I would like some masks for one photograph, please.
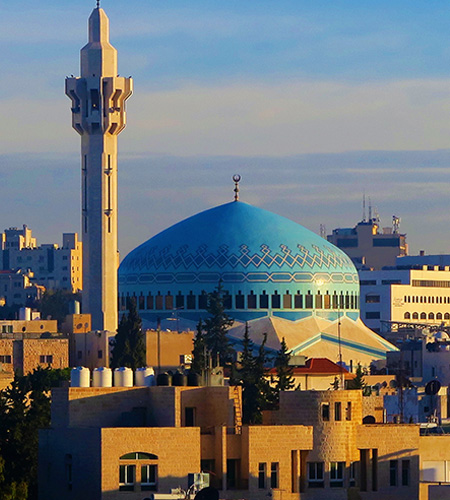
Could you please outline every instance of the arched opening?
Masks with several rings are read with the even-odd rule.
[[[120,457],[119,468],[119,491],[135,491],[135,487],[137,480],[141,491],[157,491],[157,464],[158,456],[145,452],[133,452],[125,454]]]

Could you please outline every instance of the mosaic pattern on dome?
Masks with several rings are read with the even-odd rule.
[[[189,245],[183,245],[173,254],[170,246],[161,248],[157,246],[135,251],[125,262],[127,270],[137,271],[149,269],[165,269],[182,268],[186,269],[215,268],[247,268],[252,265],[258,268],[286,267],[293,268],[319,268],[330,269],[341,268],[354,272],[354,266],[350,259],[344,254],[336,252],[329,246],[320,247],[312,244],[313,252],[302,245],[297,245],[297,252],[292,251],[287,245],[280,245],[280,251],[272,251],[268,245],[264,244],[260,246],[260,252],[252,253],[246,244],[240,245],[238,253],[230,252],[228,245],[221,245],[216,253],[208,251],[208,246],[204,244],[199,246],[195,252],[189,252]]]
[[[204,272],[196,273],[192,272],[188,273],[176,273],[166,272],[164,273],[152,273],[130,274],[119,277],[119,284],[140,284],[199,283],[216,283],[220,280],[224,283],[312,283],[320,280],[325,283],[340,284],[359,284],[358,273],[343,273],[339,272],[325,273],[298,272],[294,273],[280,272],[271,273],[263,272],[241,273],[242,272],[208,273]]]

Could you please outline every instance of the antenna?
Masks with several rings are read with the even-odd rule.
[[[365,191],[363,194],[363,217],[362,221],[365,222],[366,222],[366,206]]]
[[[396,234],[399,232],[399,227],[401,220],[400,218],[394,215],[392,217],[393,233]]]
[[[100,0],[98,0],[96,1],[97,7],[98,8],[100,8]]]
[[[235,193],[234,197],[234,201],[238,201],[239,199],[239,183],[241,179],[241,176],[238,174],[232,176],[232,178],[235,184],[234,193]]]
[[[369,196],[368,200],[369,204],[369,221],[372,221],[372,210],[371,199]]]

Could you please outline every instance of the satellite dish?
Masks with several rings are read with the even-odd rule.
[[[436,395],[439,391],[441,387],[441,383],[437,380],[433,380],[429,382],[428,382],[425,387],[425,393],[428,395]]]
[[[219,492],[216,488],[209,486],[211,487],[206,487],[200,490],[196,495],[194,499],[195,500],[219,500]]]

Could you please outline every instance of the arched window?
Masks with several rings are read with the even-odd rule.
[[[442,312],[441,314],[440,312],[436,314],[436,319],[438,320],[442,320]]]
[[[449,320],[450,318],[450,313],[446,313],[445,312],[444,317],[445,320]]]
[[[404,315],[404,319],[409,319],[411,318],[411,314],[409,312],[405,312]]]
[[[416,312],[414,312],[412,316],[413,319],[418,319],[418,313]]]
[[[420,319],[427,319],[427,317],[426,313],[422,312],[420,315]]]
[[[150,453],[142,452],[132,452],[121,456],[119,464],[119,491],[135,491],[136,484],[138,477],[140,480],[139,482],[141,491],[157,491],[157,466],[158,456]]]
[[[428,319],[434,319],[434,312],[433,314],[432,312],[428,314]]]

